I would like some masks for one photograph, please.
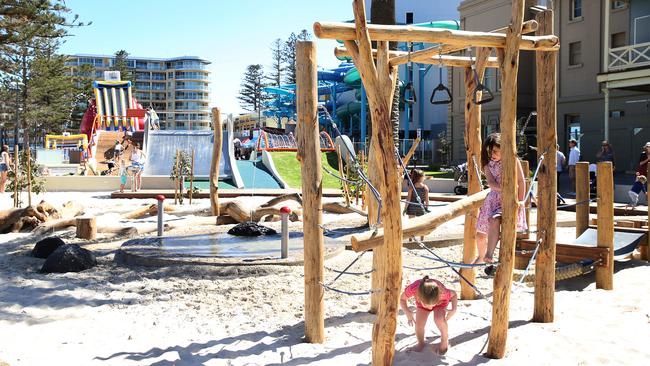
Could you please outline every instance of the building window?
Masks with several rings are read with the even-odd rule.
[[[614,10],[621,9],[625,9],[627,6],[627,1],[623,0],[614,0],[612,1],[611,2],[611,9]]]
[[[414,23],[413,18],[413,12],[406,12],[405,16],[406,20],[406,24],[412,24]]]
[[[565,115],[565,119],[566,129],[568,136],[567,141],[572,138],[578,141],[577,142],[578,148],[580,148],[580,143],[581,131],[580,122],[581,118],[579,114],[568,114],[570,115]]]
[[[573,0],[571,1],[570,20],[578,20],[582,19],[582,0]]]
[[[493,93],[500,91],[500,80],[499,73],[497,68],[486,68],[484,76],[483,84],[489,88]]]
[[[644,16],[638,17],[634,19],[634,43],[637,44],[650,42],[650,15],[646,15]]]
[[[577,66],[582,65],[581,52],[581,42],[572,42],[574,43],[569,43],[569,66]]]
[[[626,32],[624,31],[612,34],[611,37],[610,48],[614,48],[623,47],[627,45],[626,36]]]

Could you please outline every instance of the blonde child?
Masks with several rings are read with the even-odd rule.
[[[126,160],[122,159],[120,161],[119,173],[120,179],[120,192],[123,193],[127,182],[127,171],[125,161]]]
[[[415,325],[415,330],[418,343],[413,349],[419,353],[425,346],[425,326],[429,316],[433,312],[434,321],[441,334],[440,343],[436,351],[441,355],[446,353],[449,347],[448,338],[448,320],[455,314],[457,307],[457,296],[455,292],[446,288],[442,283],[425,275],[424,278],[415,281],[406,287],[400,298],[400,306],[407,318],[409,327]],[[411,297],[415,298],[416,309],[414,312],[409,309],[407,301]],[[451,309],[447,310],[448,303],[451,303]]]
[[[493,254],[500,237],[501,226],[501,195],[502,167],[500,147],[500,133],[493,133],[487,137],[483,146],[481,157],[481,163],[483,166],[483,171],[487,178],[488,185],[491,190],[487,196],[481,208],[477,221],[477,238],[478,256],[473,263],[489,263],[493,262]],[[516,158],[516,168],[518,184],[518,201],[522,202],[524,198],[526,185],[525,186],[523,172],[520,161]],[[527,226],[525,219],[525,210],[520,206],[517,215],[517,231],[521,231],[526,230]]]
[[[631,201],[628,207],[633,208],[637,206],[640,192],[643,191],[647,195],[647,188],[646,186],[647,180],[646,176],[642,175],[637,175],[635,182],[628,193],[629,197],[630,197]]]

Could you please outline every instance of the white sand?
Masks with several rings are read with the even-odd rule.
[[[42,275],[38,271],[43,261],[26,255],[33,245],[24,234],[0,235],[0,359],[12,365],[257,365],[277,364],[365,365],[370,363],[373,315],[367,314],[369,297],[352,297],[330,292],[325,292],[326,344],[303,344],[303,267],[258,266],[240,267],[176,267],[155,269],[117,266],[112,262],[113,252],[122,242],[102,242],[85,246],[97,253],[100,266],[80,273]],[[443,359],[429,350],[419,353],[407,351],[416,342],[413,329],[408,327],[404,315],[399,315],[396,342],[395,365],[464,364],[547,365],[645,365],[650,357],[650,305],[648,298],[650,266],[637,261],[617,265],[614,291],[595,290],[593,274],[559,283],[556,295],[556,321],[551,324],[530,324],[533,302],[532,288],[524,287],[513,291],[510,309],[511,328],[509,332],[506,357],[501,360],[489,360],[477,354],[487,338],[491,308],[485,300],[460,303],[458,313],[450,322],[451,349]],[[92,212],[126,211],[134,205],[152,201],[107,200],[86,195],[84,201]],[[353,291],[366,291],[370,285],[369,274],[360,278],[343,276],[335,286]],[[342,268],[356,257],[357,253],[345,252],[326,262],[327,267]],[[450,287],[459,290],[458,279],[448,269],[430,272]],[[404,264],[422,267],[436,264],[407,252],[404,256]],[[460,260],[462,247],[453,246],[435,250],[440,256]],[[437,231],[455,235],[462,231],[462,220],[457,219]],[[351,269],[358,272],[371,269],[371,254],[367,254]],[[427,326],[427,338],[432,344],[438,341],[437,331],[431,321]],[[404,284],[423,276],[423,272],[404,270]],[[478,279],[480,290],[491,295],[492,280]],[[47,199],[59,205],[71,195],[49,194]],[[207,200],[198,200],[195,208],[207,207]],[[561,235],[571,235],[571,229],[561,229]],[[326,280],[332,280],[335,274],[327,271]]]

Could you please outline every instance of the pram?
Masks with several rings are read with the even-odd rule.
[[[107,166],[108,169],[101,171],[100,174],[102,176],[111,176],[115,168],[115,162],[110,160],[104,162]]]
[[[467,194],[468,190],[468,178],[467,163],[463,163],[463,164],[456,166],[452,168],[454,172],[454,180],[458,183],[454,189],[454,193],[458,195],[463,195]]]

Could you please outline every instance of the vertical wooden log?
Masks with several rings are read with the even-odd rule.
[[[580,203],[575,207],[576,215],[576,238],[580,236],[583,232],[587,230],[589,225],[589,219],[590,203],[587,202],[590,198],[589,162],[578,162],[576,165],[576,202]]]
[[[223,128],[221,120],[220,109],[215,107],[216,108],[212,108],[212,119],[214,131],[214,138],[212,158],[210,172],[210,194],[211,212],[213,216],[220,216],[219,206],[218,189],[219,170],[222,146],[222,128]]]
[[[370,144],[368,156],[368,178],[376,188],[379,178],[379,173],[376,159],[371,158],[377,154],[376,141],[373,136],[373,133],[375,126],[372,125]],[[368,222],[371,227],[377,223],[378,215],[378,203],[371,191],[366,186],[365,193],[365,201],[367,205]],[[371,288],[381,288],[381,281],[379,273],[377,269],[381,266],[380,250],[375,249],[372,251],[373,259],[372,269],[374,270],[371,274]],[[382,297],[379,292],[373,292],[371,295],[370,307],[369,312],[373,314],[377,314]],[[369,92],[366,88],[367,94]]]
[[[518,207],[517,180],[516,123],[517,91],[517,78],[519,62],[519,42],[521,38],[524,13],[524,0],[517,0],[512,3],[511,22],[506,32],[506,41],[504,53],[499,61],[501,66],[502,74],[501,119],[500,123],[501,131],[502,181],[501,193],[502,209],[501,241],[499,255],[499,264],[493,283],[493,304],[492,325],[490,329],[487,356],[493,358],[503,358],[505,354],[509,320],[509,305],[512,282],[516,237],[516,228]]]
[[[308,343],[323,343],[325,338],[324,327],[324,291],[320,283],[323,281],[324,260],[323,235],[321,227],[322,221],[322,177],[319,136],[319,125],[317,113],[317,56],[315,43],[310,41],[297,42],[296,52],[297,94],[296,102],[298,119],[298,147],[297,158],[300,162],[303,200],[304,261],[305,301],[305,338]]]
[[[180,179],[179,178],[180,172],[179,170],[180,156],[178,148],[176,151],[175,158],[174,179],[174,205],[178,204],[179,197],[178,193],[179,187],[179,183]]]
[[[32,183],[31,162],[31,148],[29,145],[29,141],[27,141],[26,161],[27,175],[27,180],[28,206],[32,206]]]
[[[526,193],[529,190],[531,183],[529,163],[527,160],[520,160],[522,167],[526,184]],[[528,265],[529,261],[529,258],[519,256],[515,256],[514,261],[514,268],[521,270],[525,269]],[[524,232],[517,232],[517,239],[530,239],[530,227]],[[530,200],[526,199],[525,207],[526,215],[526,222],[530,225]]]
[[[344,171],[341,153],[340,146],[337,146],[336,149],[338,161],[338,167],[339,173],[342,178],[346,178]],[[350,202],[349,191],[347,182],[343,181],[342,182],[342,189],[346,204],[346,206],[350,207]]]
[[[92,216],[93,217],[76,217],[76,237],[81,239],[92,240],[96,239],[97,232],[97,228],[96,217]]]
[[[614,191],[612,165],[611,162],[601,162],[597,164],[597,195],[598,199],[597,204],[598,209],[597,212],[598,216],[597,223],[597,246],[609,248],[608,262],[606,267],[596,267],[596,285],[597,289],[613,290],[614,250]]]
[[[16,143],[14,146],[14,162],[13,160],[14,166],[14,207],[19,208],[20,204],[19,193],[19,189],[18,189],[20,182],[19,159],[20,161],[19,154],[19,147]]]
[[[536,52],[536,83],[538,150],[540,154],[546,152],[538,175],[537,198],[537,238],[542,238],[537,256],[535,266],[535,295],[533,321],[545,323],[554,321],[555,264],[556,260],[556,252],[557,170],[557,114],[556,91],[556,72],[557,52]],[[537,35],[546,35],[553,34],[553,10],[546,10],[536,15],[536,19],[539,25]]]
[[[480,166],[474,166],[474,162],[481,165],[481,150],[482,146],[481,133],[481,106],[472,102],[476,83],[474,73],[470,66],[464,69],[465,91],[465,135],[464,133],[468,174],[468,196],[477,193],[482,190],[481,181],[481,177],[477,175],[477,169],[481,170]],[[476,227],[479,209],[468,210],[465,216],[464,229],[463,261],[466,263],[471,263],[477,258]],[[476,69],[479,79],[483,78],[485,71],[484,64],[490,53],[490,49],[478,48],[476,52],[477,56],[477,64]],[[468,300],[476,299],[476,294],[472,287],[461,279],[461,299]],[[460,273],[470,282],[474,283],[476,274],[474,268],[463,268]]]
[[[194,169],[195,154],[195,151],[196,150],[192,149],[191,160],[190,175],[190,179],[189,198],[189,202],[190,206],[192,204],[193,192]]]

